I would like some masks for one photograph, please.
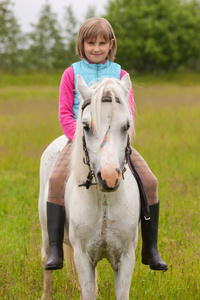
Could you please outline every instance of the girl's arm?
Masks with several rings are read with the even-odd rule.
[[[129,103],[131,110],[133,118],[133,123],[134,121],[134,98],[133,89],[131,85],[131,87],[129,99]],[[128,73],[124,70],[121,70],[120,79],[122,79],[122,77],[126,74]]]
[[[73,112],[74,94],[74,72],[73,67],[68,67],[64,72],[62,76],[60,85],[59,104],[59,121],[64,134],[66,135],[68,139],[73,140],[76,128],[76,122],[73,116]]]

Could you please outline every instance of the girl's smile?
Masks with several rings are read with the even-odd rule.
[[[113,40],[109,41],[111,42],[106,42],[104,38],[99,36],[97,36],[96,40],[92,40],[84,41],[84,50],[86,58],[93,63],[100,64],[98,63],[103,63],[107,57],[109,52],[113,45]]]

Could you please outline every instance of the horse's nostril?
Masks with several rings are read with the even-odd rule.
[[[120,169],[118,168],[116,168],[116,171],[119,175],[120,173]]]
[[[98,179],[101,180],[102,180],[101,174],[100,170],[97,174]]]

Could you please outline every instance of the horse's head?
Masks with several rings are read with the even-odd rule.
[[[81,152],[85,156],[88,164],[95,176],[100,189],[107,192],[115,191],[119,185],[124,171],[124,167],[126,160],[126,153],[127,145],[129,142],[130,132],[133,122],[128,101],[129,93],[131,86],[130,76],[127,73],[121,80],[106,78],[90,87],[88,87],[81,76],[78,76],[77,81],[77,89],[81,96],[82,100],[80,107],[76,133],[75,146],[74,150],[79,151],[79,159]],[[84,179],[79,177],[79,181]],[[78,153],[77,151],[76,160],[78,157]],[[81,162],[79,160],[79,169]],[[84,151],[80,151],[81,147]]]

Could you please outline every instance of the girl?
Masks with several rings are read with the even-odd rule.
[[[65,70],[62,77],[60,87],[59,110],[59,120],[63,131],[69,140],[57,159],[55,166],[50,178],[48,199],[47,206],[47,224],[50,248],[49,257],[45,269],[48,270],[61,269],[63,266],[63,242],[65,217],[64,196],[64,187],[70,173],[70,159],[71,147],[75,132],[79,106],[80,102],[76,88],[76,79],[78,74],[82,76],[87,84],[102,77],[112,77],[120,79],[128,72],[121,69],[121,66],[113,62],[114,61],[117,48],[116,39],[112,28],[109,22],[102,18],[93,18],[85,21],[82,25],[77,36],[76,53],[81,60]],[[132,153],[130,157],[131,162],[138,174],[143,185],[149,206],[151,218],[148,220],[145,219],[143,213],[141,213],[141,222],[143,246],[142,247],[142,262],[154,270],[168,270],[167,266],[160,256],[157,246],[158,225],[159,213],[159,206],[157,180],[144,160],[136,150],[132,148]],[[133,117],[134,119],[134,108],[133,91],[131,88],[129,101]]]

